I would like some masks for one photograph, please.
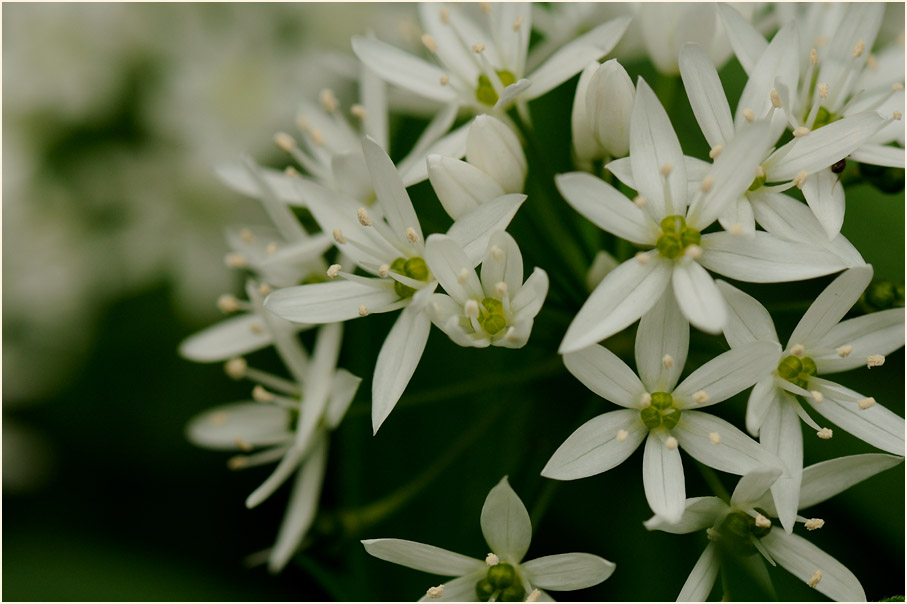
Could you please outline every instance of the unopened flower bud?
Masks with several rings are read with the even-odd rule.
[[[519,140],[511,128],[496,118],[488,115],[479,115],[469,128],[466,141],[466,159],[468,163],[478,168],[493,178],[506,193],[522,193],[528,169],[526,158]]]

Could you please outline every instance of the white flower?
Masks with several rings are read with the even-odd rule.
[[[404,309],[387,337],[377,359],[372,389],[372,429],[377,430],[395,406],[416,369],[429,335],[430,321],[424,307],[438,283],[424,261],[424,238],[418,218],[399,174],[390,158],[375,141],[365,137],[362,142],[363,153],[377,197],[375,204],[367,208],[355,200],[337,194],[313,182],[301,179],[296,182],[312,214],[325,232],[333,233],[336,246],[363,270],[376,277],[365,277],[340,270],[340,266],[329,269],[329,276],[344,278],[340,281],[290,287],[276,291],[266,299],[266,308],[293,322],[317,324],[344,321],[374,313]],[[484,252],[491,234],[506,227],[526,195],[506,195],[481,206],[458,219],[446,233],[462,247],[475,267]]]
[[[449,105],[471,108],[476,111],[505,110],[520,96],[524,101],[537,98],[569,79],[583,68],[589,61],[599,59],[610,51],[619,40],[629,22],[629,17],[620,17],[598,26],[564,46],[544,63],[526,76],[526,63],[532,19],[530,3],[497,3],[483,4],[482,15],[473,14],[467,6],[424,3],[420,5],[420,18],[425,32],[422,41],[434,59],[430,62],[379,41],[361,37],[352,38],[353,50],[362,62],[388,82],[426,98]]]
[[[630,166],[632,186],[640,192],[635,203],[598,178],[582,172],[560,175],[555,179],[559,190],[570,205],[599,227],[644,248],[655,248],[638,254],[608,274],[590,296],[570,326],[560,347],[560,353],[578,351],[627,327],[655,304],[670,281],[684,316],[699,329],[717,334],[726,320],[725,305],[707,269],[744,281],[765,282],[794,281],[842,270],[846,266],[840,257],[809,245],[778,239],[764,232],[747,239],[725,232],[701,235],[702,231],[726,211],[751,184],[757,165],[769,146],[769,131],[760,124],[741,130],[709,167],[692,193],[688,189],[687,167],[680,145],[665,111],[646,82],[640,79],[631,121],[630,158],[618,161]]]
[[[584,69],[577,85],[571,117],[571,126],[574,153],[577,159],[584,162],[605,157],[624,157],[629,151],[630,118],[635,98],[635,89],[629,75],[615,58],[601,64],[594,62]]]
[[[782,524],[788,532],[792,531],[803,461],[800,418],[818,432],[822,430],[805,411],[803,403],[856,437],[886,452],[904,455],[904,420],[871,398],[817,376],[823,374],[844,371],[877,362],[877,355],[886,355],[904,345],[904,308],[891,309],[840,322],[872,279],[872,268],[866,266],[850,269],[841,275],[818,296],[798,324],[783,351],[776,349],[770,356],[774,366],[758,380],[749,398],[746,415],[747,429],[784,462],[787,472],[772,488]],[[720,280],[718,284],[732,315],[723,331],[732,349],[756,341],[779,342],[770,315],[756,300]]]
[[[729,351],[706,363],[677,385],[687,357],[689,338],[689,327],[668,290],[654,308],[642,317],[637,334],[635,350],[638,376],[618,357],[601,345],[564,355],[564,362],[570,372],[593,392],[625,408],[598,416],[577,429],[557,450],[542,471],[542,476],[564,480],[582,478],[609,470],[625,460],[646,440],[643,464],[643,479],[647,501],[655,513],[676,521],[682,513],[685,496],[684,474],[680,456],[681,448],[701,462],[719,470],[741,475],[763,467],[775,468],[780,475],[780,460],[729,423],[699,410],[727,399],[753,384],[771,365],[779,345],[765,342]]]
[[[437,588],[433,588],[419,601],[522,601],[533,595],[541,601],[551,601],[550,596],[542,590],[570,591],[594,586],[607,579],[615,569],[615,564],[595,555],[584,553],[557,554],[522,562],[530,544],[532,529],[528,511],[504,477],[488,494],[481,513],[481,525],[483,534],[491,552],[484,560],[472,558],[422,543],[396,539],[374,539],[361,541],[368,553],[380,559],[434,574],[458,577]]]
[[[703,601],[708,597],[719,573],[722,549],[726,555],[749,556],[757,551],[772,565],[778,564],[829,598],[839,601],[866,601],[866,596],[858,580],[846,567],[802,537],[774,529],[762,512],[772,517],[776,515],[767,488],[774,480],[774,474],[756,471],[740,479],[729,504],[716,497],[700,497],[687,500],[682,517],[677,522],[670,522],[656,515],[644,524],[648,529],[683,534],[706,530],[711,541],[696,563],[678,597],[677,601]],[[805,469],[797,509],[806,508],[826,500],[869,477],[903,462],[903,458],[878,454],[866,454],[839,458],[819,463]],[[811,531],[825,524],[821,519],[807,519],[798,515],[797,519]]]
[[[517,242],[507,233],[500,230],[490,238],[482,265],[480,281],[467,256],[452,238],[442,235],[431,235],[426,245],[425,257],[429,267],[447,294],[433,294],[427,308],[432,322],[450,336],[453,341],[462,346],[483,347],[490,345],[512,348],[519,348],[525,345],[530,335],[534,318],[541,308],[548,290],[548,275],[538,267],[523,284],[523,261]]]

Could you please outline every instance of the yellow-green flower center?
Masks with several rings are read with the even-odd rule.
[[[687,225],[684,217],[679,215],[672,215],[663,219],[660,224],[662,232],[657,241],[656,248],[663,257],[670,259],[674,259],[682,255],[689,245],[698,245],[701,241],[701,235],[699,231]]]
[[[727,515],[717,530],[719,545],[727,551],[740,556],[749,556],[756,553],[757,549],[752,542],[753,538],[762,538],[771,530],[771,526],[763,527],[757,526],[754,518],[745,512],[737,510]]]
[[[498,101],[499,96],[488,76],[480,74],[478,78],[478,85],[476,91],[476,97],[478,101],[486,105],[493,106]],[[507,70],[498,70],[496,73],[504,88],[516,82],[516,78],[513,73]]]
[[[481,301],[478,321],[486,332],[490,335],[494,335],[506,327],[507,322],[502,303],[499,299],[487,297]]]
[[[809,357],[799,357],[794,355],[790,355],[781,360],[777,368],[778,375],[787,381],[808,390],[808,381],[810,377],[817,375],[817,367],[815,362]]]
[[[681,410],[675,407],[672,395],[666,392],[656,392],[651,394],[651,404],[640,410],[640,416],[645,426],[650,429],[657,428],[662,425],[670,430],[677,425],[681,416]]]
[[[502,562],[489,567],[485,578],[476,583],[476,592],[479,601],[487,601],[496,595],[496,601],[509,602],[521,602],[525,600],[526,594],[521,581],[513,566]]]
[[[390,266],[390,269],[396,273],[418,281],[429,281],[432,276],[423,258],[417,256],[409,259],[401,257],[396,258]],[[394,281],[394,291],[402,298],[410,297],[415,293],[415,289],[397,281]]]

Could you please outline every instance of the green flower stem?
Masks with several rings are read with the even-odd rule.
[[[548,509],[561,483],[560,481],[552,480],[546,480],[541,493],[538,498],[530,514],[530,520],[534,531],[538,530],[540,521]]]
[[[717,497],[730,504],[730,496],[713,469],[697,461],[696,460],[696,465],[704,479]]]

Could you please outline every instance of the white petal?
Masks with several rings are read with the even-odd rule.
[[[717,497],[700,497],[686,500],[684,512],[680,520],[675,523],[667,523],[664,519],[657,515],[644,522],[644,526],[649,530],[658,530],[674,534],[685,534],[702,530],[713,526],[719,518],[729,510],[729,505]]]
[[[443,592],[441,596],[437,598],[432,598],[426,594],[418,600],[422,602],[468,602],[476,599],[476,583],[486,576],[487,572],[484,567],[481,570],[473,572],[467,575],[454,579],[443,584]]]
[[[768,47],[768,43],[764,38],[746,19],[741,13],[729,5],[719,4],[718,9],[721,20],[727,31],[727,36],[742,67],[748,75],[752,72],[759,59]]]
[[[450,102],[456,99],[456,92],[449,86],[440,84],[444,72],[436,66],[410,54],[378,40],[355,36],[351,39],[353,51],[362,62],[386,81],[424,97],[443,102]]]
[[[646,499],[654,513],[664,518],[666,522],[673,523],[679,522],[683,514],[685,503],[685,490],[683,469],[679,448],[669,448],[657,432],[650,432],[645,445],[643,461],[643,480]]]
[[[467,161],[492,177],[506,193],[522,193],[527,171],[527,162],[520,142],[511,128],[503,122],[489,115],[479,115],[475,119],[469,129],[466,142],[467,149],[466,154]]]
[[[778,478],[778,472],[775,470],[768,471],[764,470],[760,471],[759,470],[748,473],[741,477],[731,496],[731,502],[734,506],[745,508],[753,506],[753,502],[757,501],[766,494]]]
[[[678,385],[673,394],[675,401],[684,408],[709,406],[727,399],[756,383],[760,379],[770,375],[776,367],[781,345],[773,342],[751,342],[732,349],[720,355],[700,367]],[[701,391],[707,393],[709,399],[701,404],[693,400],[694,393]]]
[[[658,301],[671,277],[673,263],[662,261],[655,250],[642,255],[648,261],[644,264],[636,260],[628,260],[609,273],[590,295],[569,327],[559,349],[560,354],[579,350],[617,333],[634,322]]]
[[[628,187],[635,190],[637,189],[633,175],[632,166],[632,162],[628,156],[613,160],[604,166],[609,171],[622,183]]]
[[[518,564],[526,554],[531,540],[532,530],[529,515],[523,503],[511,487],[505,476],[489,493],[485,500],[481,514],[481,528],[486,541],[491,550],[503,560],[512,564]]]
[[[201,413],[190,420],[186,428],[186,438],[194,444],[205,448],[221,450],[236,450],[247,445],[254,447],[273,445],[293,440],[289,428],[289,411],[275,405],[264,405],[252,401],[241,403],[233,403],[219,406]]]
[[[727,145],[734,137],[734,128],[729,105],[714,65],[706,52],[698,45],[687,43],[680,49],[679,66],[685,89],[695,116],[704,136],[711,148],[717,145]]]
[[[798,56],[798,38],[796,24],[788,24],[775,35],[752,69],[737,106],[735,117],[735,126],[739,128],[747,122],[743,114],[745,108],[752,111],[760,118],[766,114],[771,105],[770,93],[775,84],[776,79],[791,88],[797,83],[799,70],[798,61],[792,58]]]
[[[434,234],[429,237],[425,247],[425,261],[432,273],[447,293],[460,304],[465,303],[469,298],[480,300],[484,297],[482,287],[470,260],[463,251],[455,240],[446,235]],[[461,281],[465,275],[465,281]]]
[[[420,360],[429,335],[431,323],[426,313],[411,304],[404,309],[393,326],[380,350],[376,364],[372,390],[372,421],[375,433],[393,409],[409,382]]]
[[[472,262],[472,266],[478,265],[485,253],[489,239],[493,233],[506,229],[521,204],[526,200],[526,196],[521,194],[509,194],[482,205],[457,219],[447,232],[448,236],[457,241]]]
[[[812,378],[809,384],[824,395],[823,403],[813,403],[813,408],[828,419],[859,439],[887,452],[903,456],[905,452],[905,421],[881,404],[877,403],[865,409],[859,408],[858,401],[867,398],[859,393],[834,383],[818,378]]]
[[[766,448],[776,454],[785,466],[785,474],[777,479],[771,490],[777,515],[788,534],[792,531],[797,513],[802,474],[803,458],[803,446],[802,431],[796,405],[787,400],[771,407],[761,428],[760,441]]]
[[[728,313],[728,319],[724,328],[724,333],[729,345],[733,348],[749,342],[758,341],[766,341],[779,342],[771,317],[766,309],[754,298],[725,282],[718,279],[717,285],[726,302]]]
[[[239,163],[229,163],[215,166],[215,172],[222,182],[237,192],[257,198],[260,194],[260,188],[258,184],[249,173],[245,166]],[[292,205],[305,205],[305,199],[294,185],[295,178],[277,170],[262,167],[259,171],[279,200]]]
[[[492,34],[497,48],[500,54],[501,65],[509,68],[516,73],[523,73],[529,44],[532,16],[531,4],[526,3],[496,3],[491,5],[491,20],[493,27]],[[521,26],[513,27],[517,23],[521,23]]]
[[[336,428],[342,420],[354,397],[362,380],[348,371],[343,369],[339,369],[335,372],[330,395],[325,413],[325,421],[328,428],[332,430]]]
[[[180,344],[179,353],[183,357],[196,362],[210,362],[223,361],[238,356],[242,356],[270,345],[273,341],[272,333],[265,328],[266,322],[255,313],[247,313],[226,319],[191,336]]]
[[[841,457],[821,462],[810,466],[804,469],[798,509],[804,509],[825,501],[851,487],[885,470],[896,466],[904,461],[903,456],[898,456],[879,454],[863,454]]]
[[[429,178],[433,188],[445,210],[451,218],[456,219],[484,203],[504,195],[504,191],[495,180],[474,166],[460,160],[434,155],[428,157],[427,161]]]
[[[558,189],[565,199],[573,208],[600,228],[627,240],[640,245],[653,245],[659,236],[659,228],[643,210],[606,182],[583,171],[557,175],[555,179]]]
[[[707,599],[715,583],[720,567],[720,558],[715,544],[710,542],[705,549],[695,565],[677,597],[677,601],[703,602]]]
[[[252,509],[267,499],[272,494],[296,471],[299,465],[305,459],[306,451],[298,447],[294,446],[287,451],[276,467],[264,482],[249,495],[245,502],[246,507]]]
[[[603,414],[585,423],[572,434],[555,452],[542,471],[542,476],[559,480],[572,480],[586,477],[601,473],[619,465],[633,453],[648,433],[648,429],[643,425],[637,409],[624,409]],[[621,430],[627,432],[622,441],[619,436]]]
[[[801,243],[786,241],[762,232],[756,232],[752,238],[744,238],[723,232],[704,235],[702,239],[703,254],[698,262],[706,268],[719,274],[742,281],[760,283],[771,283],[802,280],[837,272],[846,268],[843,260],[827,251]]]
[[[563,358],[565,367],[578,379],[591,390],[603,398],[621,406],[636,409],[640,407],[639,399],[646,390],[644,385],[628,366],[613,353],[603,346],[594,345],[576,352],[565,354]]]
[[[857,578],[839,562],[806,540],[794,534],[789,535],[781,531],[773,530],[760,539],[772,556],[779,564],[802,581],[809,582],[817,570],[822,570],[821,579],[814,589],[837,601],[866,601],[866,596]]]
[[[836,278],[815,300],[803,316],[793,332],[789,341],[789,346],[800,344],[808,348],[819,342],[845,315],[850,308],[854,305],[870,282],[873,274],[872,266],[866,266],[849,269]]]
[[[725,209],[723,214],[718,218],[719,222],[724,230],[728,231],[740,229],[739,236],[747,237],[751,237],[755,230],[755,219],[751,203],[745,194],[737,199],[736,203],[730,203]]]
[[[571,116],[571,129],[573,150],[579,160],[590,160],[599,158],[603,152],[593,134],[594,130],[591,126],[594,118],[593,109],[586,106],[586,94],[589,90],[589,85],[600,64],[596,61],[590,61],[581,73],[577,84]]]
[[[436,547],[412,541],[396,539],[370,539],[361,541],[367,552],[376,558],[418,570],[434,574],[449,576],[455,576],[466,575],[483,569],[485,565],[482,561],[471,558]]]
[[[365,305],[369,313],[386,312],[400,307],[399,297],[393,290],[392,281],[373,278],[374,284],[365,284],[348,280],[311,284],[278,290],[269,295],[265,301],[265,307],[272,312],[288,320],[300,323],[331,323],[348,320],[360,316],[360,305]]]
[[[702,463],[718,470],[739,475],[744,475],[754,471],[761,471],[777,469],[780,474],[782,469],[780,461],[775,456],[731,424],[707,413],[689,410],[684,410],[679,423],[671,432],[679,442],[681,448]],[[709,436],[713,433],[717,433],[720,438],[719,444],[714,444]]]
[[[387,219],[394,232],[402,239],[406,239],[406,231],[410,228],[414,229],[419,240],[424,240],[419,222],[409,197],[406,191],[399,173],[389,156],[374,140],[364,137],[362,141],[362,149],[376,194]]]
[[[674,293],[680,309],[693,326],[710,333],[720,333],[726,321],[727,314],[723,298],[714,281],[704,268],[694,261],[690,260],[675,262],[672,278]]]
[[[758,436],[762,425],[767,415],[773,406],[782,403],[787,398],[783,390],[776,388],[773,375],[769,375],[755,383],[748,400],[746,414],[746,426],[749,433],[754,436]]]
[[[844,218],[845,205],[844,188],[840,181],[839,176],[833,173],[830,168],[816,172],[809,176],[802,188],[803,194],[809,206],[825,230],[828,238],[832,239],[839,234]]]
[[[514,238],[505,231],[499,231],[491,236],[481,269],[481,281],[485,292],[494,292],[497,284],[501,282],[505,282],[511,297],[520,291],[523,277],[523,264],[521,252]]]
[[[457,159],[462,158],[466,152],[466,139],[468,132],[469,122],[438,139],[426,148],[422,149],[414,148],[399,164],[398,169],[405,186],[409,187],[426,179],[428,175],[425,158],[430,155],[437,155]],[[420,142],[429,132],[428,128],[420,138]],[[435,119],[428,127],[430,128],[435,125]]]
[[[586,553],[568,553],[566,554],[551,555],[525,562],[521,566],[531,584],[536,587],[561,591],[584,589],[598,584],[610,577],[616,567],[614,563],[608,561],[598,556]]]
[[[874,354],[888,355],[904,345],[904,308],[894,308],[847,320],[835,325],[819,342],[816,348],[836,349],[845,345],[850,346],[851,350],[847,357],[842,357],[836,352],[811,357],[816,362],[819,375],[849,370],[865,365],[867,357]]]
[[[524,318],[535,317],[541,308],[547,295],[549,284],[549,280],[546,272],[539,268],[535,268],[529,278],[525,281],[511,301],[511,307],[514,313],[517,317]]]
[[[616,59],[611,59],[597,68],[592,77],[585,95],[585,104],[588,108],[588,118],[587,127],[592,129],[594,140],[597,140],[604,152],[613,157],[625,157],[629,151],[629,137],[630,119],[635,99],[635,88],[632,81],[626,71]]]
[[[635,356],[637,370],[643,383],[649,392],[669,392],[673,390],[686,363],[689,345],[689,324],[680,311],[670,286],[656,305],[642,316],[636,333]],[[664,360],[667,355],[674,361],[670,367],[665,367]]]
[[[532,86],[532,82],[527,79],[521,79],[516,82],[505,87],[500,96],[493,107],[493,111],[503,111],[512,104],[515,99]]]
[[[903,148],[877,144],[866,143],[862,145],[850,154],[849,158],[859,162],[873,165],[900,168],[905,168],[905,152]]]

